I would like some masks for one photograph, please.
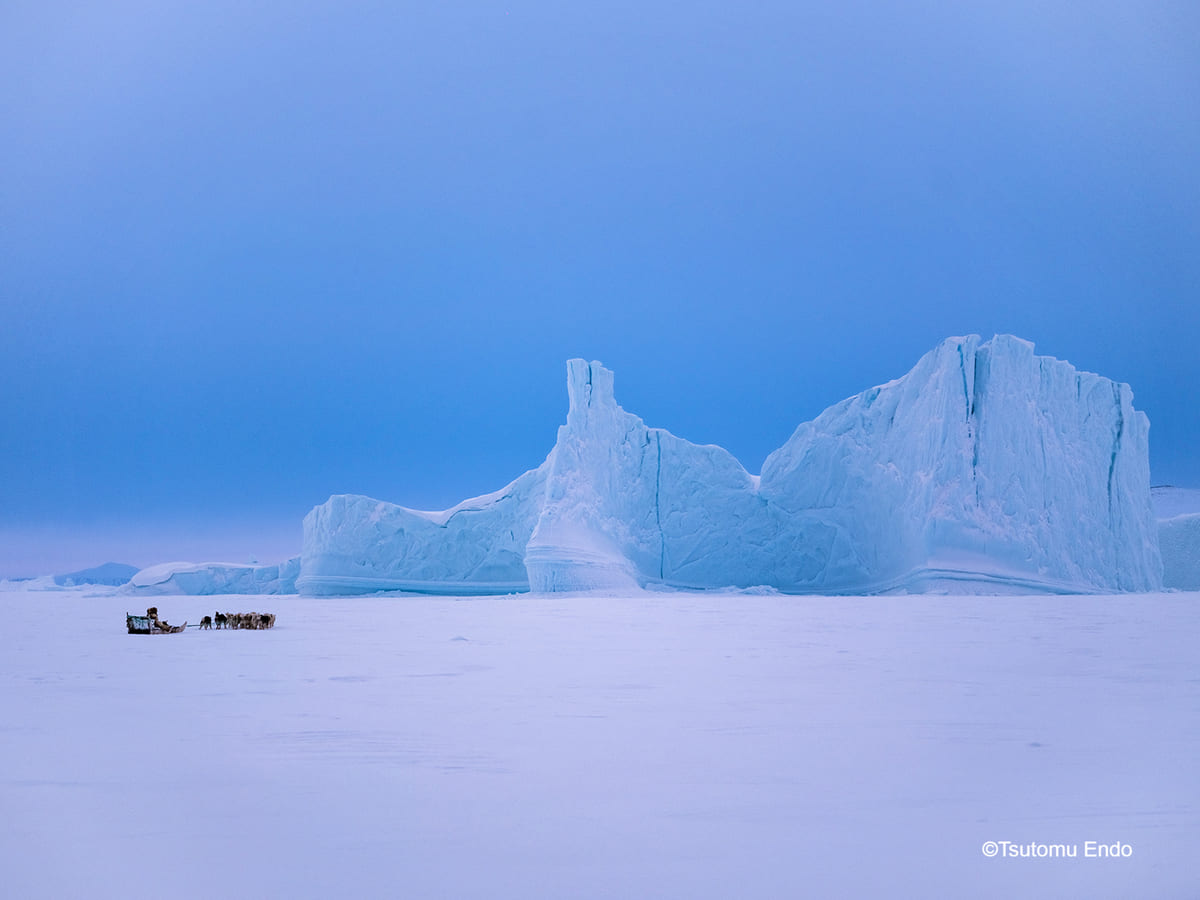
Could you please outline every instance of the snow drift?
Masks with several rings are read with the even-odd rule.
[[[770,586],[786,592],[845,593],[940,589],[953,583],[955,590],[1150,591],[1162,585],[1157,528],[1150,501],[1147,418],[1133,408],[1130,388],[1033,352],[1032,344],[1010,336],[948,338],[901,378],[848,399],[799,427],[786,444],[770,455],[756,478],[723,448],[689,443],[623,410],[615,401],[612,373],[596,362],[568,362],[568,416],[546,461],[502,490],[443,512],[420,512],[362,497],[336,495],[306,516],[299,588],[310,595],[402,590],[451,594],[578,590],[654,584],[684,588]]]

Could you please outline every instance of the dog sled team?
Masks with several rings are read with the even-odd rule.
[[[221,628],[262,630],[273,627],[276,620],[276,615],[272,613],[225,613],[217,612],[212,616],[204,616],[201,620],[199,627],[203,629]]]
[[[199,624],[198,628],[211,630],[215,624],[215,628],[261,630],[271,628],[275,625],[276,617],[274,613],[224,613],[218,612],[213,616],[204,616]],[[130,634],[167,634],[183,632],[187,626],[186,621],[183,625],[173,626],[160,618],[156,607],[149,607],[146,616],[138,616],[127,613],[127,629]]]

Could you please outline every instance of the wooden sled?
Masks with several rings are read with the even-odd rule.
[[[127,613],[127,629],[129,634],[171,634],[183,632],[187,626],[186,622],[178,626],[168,626],[164,628],[156,626],[155,620],[147,616],[132,615]]]

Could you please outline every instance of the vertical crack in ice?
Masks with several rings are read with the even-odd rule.
[[[1112,388],[1117,415],[1110,458],[1107,487],[1110,528],[1113,524],[1113,493],[1115,469],[1124,427],[1124,416],[1121,400],[1120,385],[1113,383]]]
[[[980,489],[977,469],[979,464],[980,446],[980,425],[977,415],[981,391],[981,352],[976,352],[974,356],[974,362],[971,394],[968,399],[968,423],[969,437],[972,443],[971,477],[974,488],[976,507],[981,503]]]
[[[960,373],[962,380],[966,418],[968,421],[972,411],[972,401],[971,392],[968,386],[966,368],[965,358],[963,350],[963,346],[960,342],[957,347],[960,364]]]
[[[656,464],[655,518],[660,540],[660,569],[659,576],[660,580],[664,578],[665,568],[665,537],[663,533],[661,518],[660,501],[661,477],[661,432],[655,431],[657,457]]]
[[[1051,478],[1048,466],[1048,460],[1045,437],[1046,424],[1039,413],[1037,424],[1041,456],[1041,487],[1043,503],[1043,511],[1048,513],[1050,493],[1048,487]]]
[[[1048,515],[1050,506],[1049,499],[1050,492],[1048,488],[1050,481],[1046,443],[1046,432],[1048,425],[1044,413],[1046,405],[1040,401],[1035,403],[1035,425],[1037,429],[1041,458],[1041,486],[1043,514]],[[1047,373],[1047,359],[1038,357],[1038,370],[1039,374],[1038,391],[1040,397],[1045,395],[1049,381]]]

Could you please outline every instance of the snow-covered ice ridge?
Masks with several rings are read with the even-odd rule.
[[[300,557],[295,557],[277,565],[266,565],[211,562],[206,563],[170,562],[149,567],[140,571],[120,589],[120,593],[146,595],[280,594],[296,593],[296,580],[300,567]]]
[[[694,445],[623,410],[614,399],[612,371],[578,359],[567,362],[569,414],[546,461],[503,489],[442,512],[422,512],[360,496],[336,495],[306,515],[298,588],[302,594],[325,595],[397,590],[453,594],[609,589],[638,585],[697,589],[765,585],[795,593],[859,593],[944,589],[1002,592],[1152,591],[1162,587],[1162,565],[1150,492],[1147,416],[1133,408],[1130,387],[1035,353],[1032,343],[1007,335],[985,341],[974,335],[947,339],[921,359],[907,375],[844,400],[804,425],[752,475],[724,448]]]

